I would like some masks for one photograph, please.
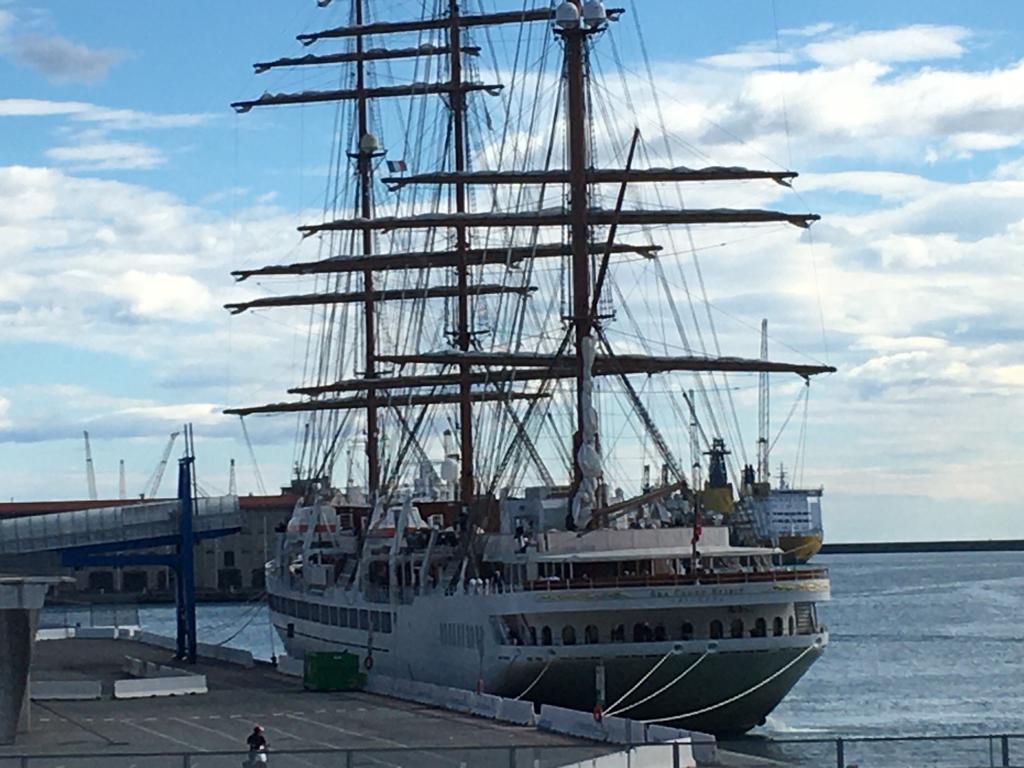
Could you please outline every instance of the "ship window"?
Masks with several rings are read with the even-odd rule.
[[[742,619],[737,618],[732,621],[730,625],[730,636],[733,638],[743,638],[744,626]]]
[[[783,622],[781,617],[776,616],[773,620],[773,636],[783,636]]]
[[[667,640],[667,634],[664,625],[659,623],[654,630],[654,640],[659,642]]]
[[[358,610],[353,608],[354,609],[348,609],[348,626],[354,629],[358,628],[359,624],[358,617]]]
[[[575,628],[570,625],[566,625],[562,631],[562,645],[574,645],[576,642]]]
[[[585,635],[584,639],[586,644],[596,644],[600,642],[598,628],[594,625],[587,625],[585,629]]]
[[[552,634],[551,630],[549,626],[544,626],[542,629],[542,645],[547,646],[552,645]]]
[[[359,628],[365,630],[369,629],[369,611],[362,608],[359,612]]]
[[[340,627],[346,627],[348,624],[348,611],[344,608],[339,608],[338,625]]]
[[[612,630],[611,634],[611,638],[612,642],[625,642],[626,629],[624,624],[619,624]]]
[[[536,647],[537,643],[537,631],[535,626],[529,626],[528,630],[529,632],[530,644]]]
[[[790,616],[788,619],[788,634],[793,636],[795,627],[795,622],[794,617]]]
[[[325,624],[330,624],[330,615],[329,606],[323,605],[318,606],[319,622]]]
[[[752,633],[752,637],[765,637],[767,634],[767,627],[765,619],[758,617],[755,622],[755,627]]]
[[[376,611],[372,611],[370,614],[371,624],[371,629],[376,632],[379,632],[381,627],[380,620],[380,612]]]
[[[310,604],[300,601],[298,604],[298,618],[303,619],[309,619],[309,612]]]
[[[681,630],[681,640],[691,640],[693,637],[693,625],[689,622],[683,622]]]
[[[385,633],[392,633],[392,617],[390,612],[382,612],[381,615],[381,630]]]
[[[723,626],[721,621],[716,619],[710,623],[709,635],[711,639],[719,639],[723,637]]]
[[[646,623],[639,623],[639,622],[634,625],[633,634],[633,642],[648,642],[653,640],[654,634],[652,628]]]

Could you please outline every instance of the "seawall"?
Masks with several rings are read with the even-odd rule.
[[[1008,539],[1006,540],[944,541],[903,542],[825,543],[819,554],[907,553],[966,552],[987,552],[1024,551],[1024,539]]]

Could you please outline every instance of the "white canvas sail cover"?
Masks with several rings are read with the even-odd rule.
[[[588,336],[583,339],[580,351],[583,359],[583,379],[581,387],[581,398],[584,402],[581,444],[577,454],[577,459],[582,476],[579,488],[573,499],[573,519],[577,526],[585,525],[591,518],[595,505],[598,483],[602,473],[600,456],[596,448],[596,441],[598,422],[596,411],[593,406],[593,381],[592,370],[595,357],[595,348],[593,338]]]

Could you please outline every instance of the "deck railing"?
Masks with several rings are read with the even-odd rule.
[[[811,581],[828,578],[828,570],[824,567],[815,569],[756,571],[705,572],[698,574],[669,574],[607,577],[598,578],[576,577],[570,579],[554,578],[537,579],[517,586],[516,590],[533,591],[642,587],[692,586]]]

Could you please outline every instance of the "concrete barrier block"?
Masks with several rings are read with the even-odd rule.
[[[58,701],[97,700],[102,697],[101,681],[79,680],[60,681],[34,680],[30,682],[30,699],[38,701]]]
[[[75,637],[75,632],[74,628],[66,627],[48,628],[38,629],[36,633],[36,641],[60,640],[71,639]]]
[[[714,735],[657,725],[648,725],[646,734],[648,743],[686,742],[691,745],[694,757],[698,762],[705,763],[717,762],[717,747]]]
[[[205,643],[197,643],[197,655],[202,658],[212,659],[248,668],[254,667],[255,663],[250,651]]]
[[[548,705],[543,705],[537,723],[538,729],[600,741],[606,740],[606,734],[599,722],[595,721],[591,713]]]
[[[119,699],[204,694],[208,692],[206,676],[202,675],[187,675],[189,676],[119,680],[114,683],[114,698]]]
[[[529,701],[502,698],[499,708],[497,719],[504,722],[530,726],[534,725],[535,717],[533,703]]]
[[[413,681],[408,681],[405,690],[409,699],[418,703],[425,704],[433,704],[435,697],[432,690],[433,686],[424,683]]]
[[[375,694],[385,696],[395,696],[394,688],[395,684],[394,679],[389,676],[381,674],[374,674],[371,672],[367,677],[367,681],[364,689]]]
[[[501,697],[488,694],[480,694],[473,697],[471,710],[472,714],[492,719],[498,719],[500,713],[502,701]]]
[[[139,642],[149,645],[169,650],[176,650],[177,646],[176,639],[149,632],[143,631],[138,633],[135,639]]]
[[[117,639],[122,640],[135,640],[137,635],[141,631],[135,627],[119,627],[117,630]]]
[[[698,763],[705,764],[717,764],[718,760],[716,739],[713,735],[699,732],[690,732],[691,746],[693,756]]]
[[[295,658],[288,656],[280,656],[277,660],[277,666],[276,668],[279,673],[294,677],[300,678],[304,677],[304,660],[301,658]]]
[[[75,639],[117,639],[118,629],[113,627],[79,627],[75,629]]]
[[[627,718],[611,716],[602,717],[601,725],[605,736],[604,740],[610,743],[625,745],[635,744],[642,741],[642,727],[635,727],[639,724]]]

